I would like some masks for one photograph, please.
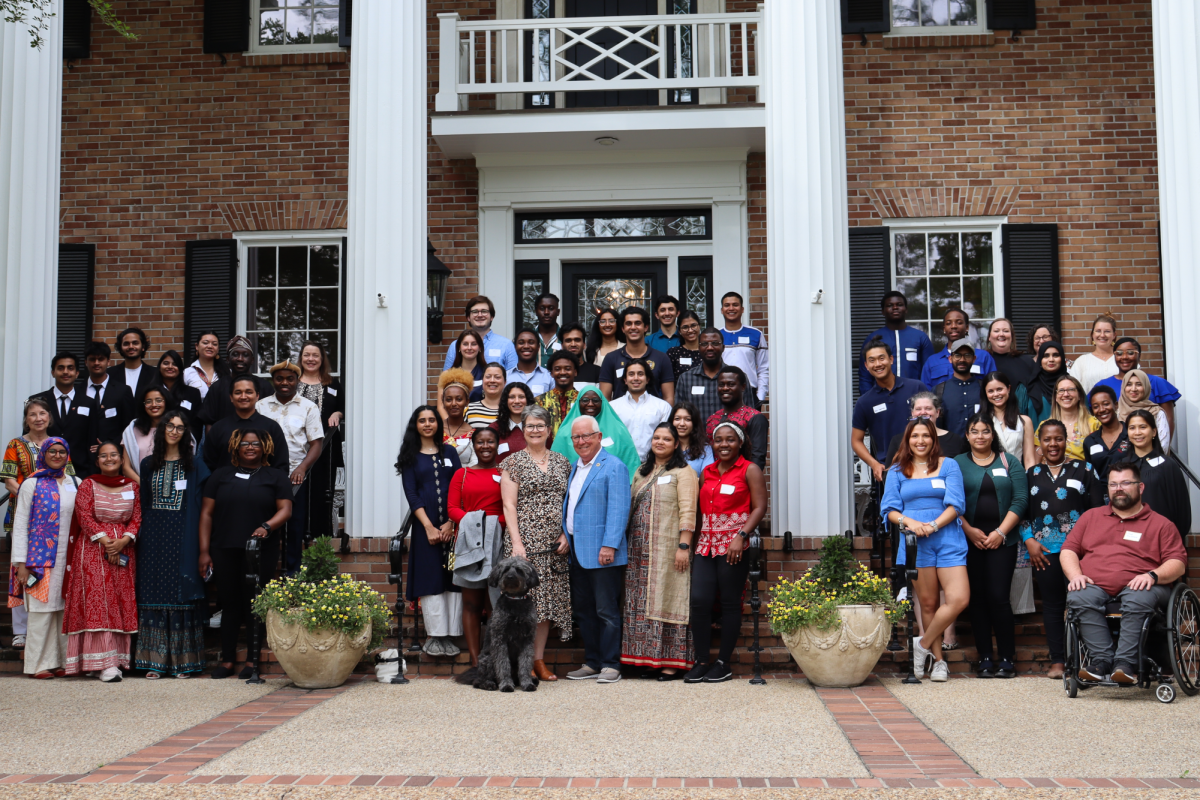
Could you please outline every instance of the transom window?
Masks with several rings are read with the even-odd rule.
[[[891,0],[892,6],[892,33],[926,35],[942,32],[938,29],[956,33],[986,30],[986,17],[985,0]]]
[[[908,323],[926,332],[938,349],[947,345],[942,332],[942,320],[947,310],[954,307],[962,308],[971,319],[972,339],[976,346],[982,346],[991,322],[1003,313],[1002,285],[997,267],[1000,261],[998,251],[999,237],[997,229],[963,227],[959,229],[934,227],[923,230],[917,227],[898,227],[892,223],[893,287],[908,299]]]
[[[247,248],[247,335],[255,349],[258,373],[265,373],[270,366],[286,359],[298,362],[303,341],[309,339],[323,343],[328,354],[330,372],[340,373],[340,336],[342,317],[342,292],[341,241],[288,246],[252,246]]]
[[[535,243],[553,240],[641,239],[645,240],[684,239],[711,240],[711,212],[707,210],[673,211],[652,213],[638,212],[623,214],[568,214],[564,215],[522,214],[517,217],[517,238],[519,243]]]
[[[338,0],[252,0],[252,51],[263,52],[276,52],[282,48],[293,50],[337,50],[339,42],[339,29],[340,25]]]

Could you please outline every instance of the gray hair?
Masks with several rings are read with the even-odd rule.
[[[541,406],[534,404],[526,407],[522,414],[522,426],[527,425],[531,418],[535,418],[545,423],[548,428],[553,427],[553,420],[552,416],[548,410]]]
[[[920,400],[928,400],[932,402],[936,410],[940,413],[943,409],[943,404],[940,398],[934,392],[926,391],[916,393],[909,398],[908,403],[910,411],[915,408],[916,403]]]
[[[589,428],[590,426],[589,434],[600,432],[600,429],[596,418],[586,415],[581,415],[573,422],[572,429],[574,424],[582,420],[586,420],[590,423]]]

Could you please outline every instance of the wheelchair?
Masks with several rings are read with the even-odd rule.
[[[1174,586],[1165,610],[1159,607],[1148,616],[1140,631],[1137,668],[1138,684],[1124,685],[1108,680],[1092,682],[1080,680],[1078,674],[1081,667],[1089,662],[1088,648],[1080,635],[1078,613],[1068,607],[1065,642],[1066,660],[1063,682],[1069,698],[1076,698],[1079,692],[1096,686],[1127,688],[1150,688],[1156,683],[1155,695],[1161,703],[1171,703],[1176,697],[1176,685],[1190,696],[1200,693],[1200,597],[1182,581]],[[1105,616],[1115,645],[1119,638],[1121,617],[1119,598],[1108,602]]]

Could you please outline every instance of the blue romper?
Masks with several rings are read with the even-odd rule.
[[[961,525],[961,516],[965,510],[965,492],[961,470],[954,459],[943,457],[938,476],[931,478],[905,478],[897,463],[888,470],[884,493],[881,504],[881,512],[885,515],[894,510],[913,520],[924,523],[932,522],[952,505],[960,515],[954,522],[940,529],[930,536],[917,538],[917,568],[966,566],[968,543]],[[905,548],[901,541],[897,561],[898,565],[905,563]]]

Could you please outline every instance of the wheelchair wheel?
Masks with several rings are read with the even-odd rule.
[[[1082,643],[1078,637],[1075,625],[1070,620],[1066,623],[1065,652],[1065,665],[1063,681],[1064,688],[1070,698],[1075,698],[1078,694],[1080,687],[1080,683],[1078,679],[1078,673],[1083,661],[1083,652]]]
[[[1175,679],[1181,689],[1189,696],[1196,695],[1200,690],[1200,601],[1195,592],[1183,584],[1178,584],[1172,594],[1168,609],[1168,640],[1173,662]]]
[[[1160,684],[1156,689],[1155,694],[1158,700],[1165,704],[1173,702],[1176,696],[1176,693],[1174,687],[1168,684]]]

